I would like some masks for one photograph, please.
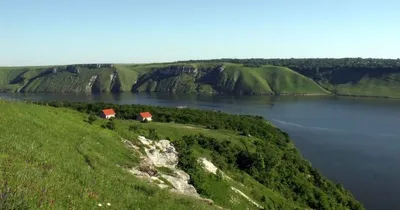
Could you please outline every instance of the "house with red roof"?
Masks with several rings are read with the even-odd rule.
[[[104,118],[109,119],[113,117],[115,117],[116,114],[114,110],[112,109],[104,109],[103,111],[102,109],[101,117]]]
[[[142,112],[138,115],[137,120],[142,121],[146,121],[144,120],[151,121],[152,121],[152,116],[150,112]]]

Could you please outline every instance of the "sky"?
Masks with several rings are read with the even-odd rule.
[[[168,0],[0,0],[0,66],[49,65],[84,63],[138,63],[161,62],[196,59],[241,58],[336,58],[347,57],[396,58],[400,57],[400,1],[392,0],[276,0]]]

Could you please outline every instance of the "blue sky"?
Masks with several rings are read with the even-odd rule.
[[[242,1],[228,0],[201,0],[196,1],[172,0],[106,0],[0,0],[0,65],[32,65],[107,62],[118,63],[134,63],[157,62],[196,59],[227,58],[272,58],[343,57],[361,57],[394,58],[400,57],[400,2],[385,0],[376,1],[360,0],[253,0]]]

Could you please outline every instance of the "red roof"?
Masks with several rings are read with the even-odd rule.
[[[147,118],[152,117],[152,116],[150,112],[141,112],[140,115],[142,118]]]
[[[107,116],[110,115],[115,115],[116,114],[114,110],[112,109],[105,109],[101,111],[103,112],[103,114]]]

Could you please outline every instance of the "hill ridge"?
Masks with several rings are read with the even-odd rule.
[[[347,95],[351,96],[400,98],[400,64],[397,60],[361,59],[244,59],[240,60],[230,59],[148,64],[88,64],[42,67],[6,67],[0,68],[0,91],[5,92],[117,92],[160,92],[210,94],[269,95]],[[90,82],[90,78],[97,76],[92,88],[85,88]]]

